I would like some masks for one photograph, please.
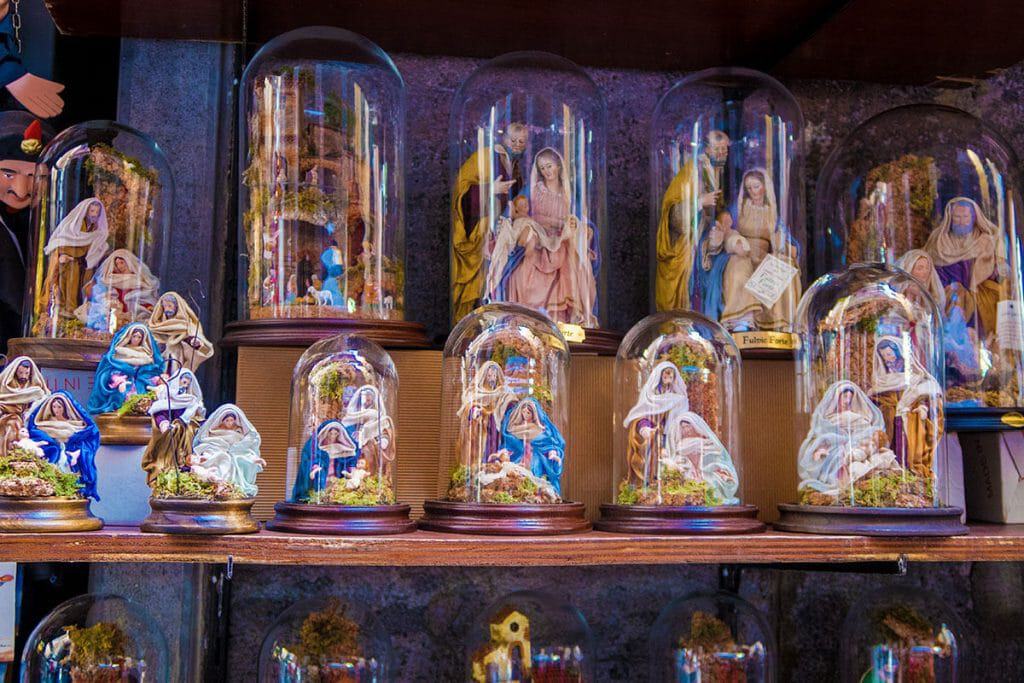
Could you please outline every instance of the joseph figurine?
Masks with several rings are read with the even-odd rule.
[[[85,289],[100,262],[109,250],[107,216],[102,202],[95,198],[88,198],[79,203],[58,225],[47,242],[44,252],[48,258],[47,273],[42,295],[37,301],[38,313],[44,313],[50,306],[54,306],[62,318],[70,318],[89,294]]]

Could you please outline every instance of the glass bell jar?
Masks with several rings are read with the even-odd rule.
[[[944,433],[944,411],[941,314],[932,297],[918,281],[902,270],[882,264],[856,264],[841,273],[823,276],[809,288],[797,312],[796,328],[800,336],[797,365],[795,422],[801,444],[796,458],[799,480],[798,505],[779,505],[782,516],[775,527],[789,531],[875,535],[957,535],[968,531],[960,522],[961,508],[945,505],[954,488],[939,445]]]
[[[941,310],[945,342],[946,392],[952,430],[968,424],[972,415],[995,412],[984,408],[1012,408],[1024,405],[1022,319],[1020,230],[1015,221],[1021,206],[1018,160],[1007,142],[986,123],[961,110],[937,105],[910,105],[883,112],[859,126],[828,158],[819,177],[816,210],[818,272],[823,272],[857,261],[884,261],[904,269],[922,283]]]
[[[120,596],[107,594],[86,594],[64,602],[52,611],[32,632],[25,644],[21,659],[21,683],[55,683],[66,681],[81,683],[116,681],[151,681],[165,683],[169,681],[169,661],[166,641],[158,625],[148,613],[139,606]]]
[[[606,116],[604,99],[596,85],[582,69],[567,59],[543,52],[519,52],[498,56],[477,69],[465,80],[455,95],[450,122],[451,224],[451,311],[454,324],[482,303],[510,302],[543,312],[562,327],[568,340],[591,349],[614,354],[617,337],[597,331],[605,317],[605,277],[602,265],[608,241],[605,162]]]
[[[748,602],[732,594],[720,592],[694,594],[675,600],[662,610],[651,631],[650,644],[651,681],[718,683],[771,683],[775,678],[774,644],[770,628],[761,613]]]
[[[96,361],[119,330],[130,324],[148,322],[161,293],[161,278],[166,274],[174,183],[168,161],[159,146],[144,133],[112,121],[91,121],[70,127],[54,138],[41,153],[37,168],[36,199],[31,216],[32,231],[23,316],[27,338],[16,343],[47,350],[36,356]]]
[[[673,311],[652,314],[635,325],[625,336],[615,362],[613,503],[602,505],[602,520],[596,525],[600,530],[636,533],[747,533],[765,529],[757,519],[757,507],[741,504],[741,461],[739,413],[741,355],[731,335],[719,324],[695,312]]]
[[[965,671],[964,632],[957,616],[942,599],[932,593],[915,589],[902,588],[886,590],[851,605],[842,629],[842,642],[841,680],[845,683],[873,682],[886,683],[952,683],[970,680]]]
[[[288,501],[275,505],[277,515],[267,526],[272,530],[317,533],[396,533],[411,530],[413,524],[409,519],[409,506],[395,503],[395,476],[397,447],[395,419],[397,415],[399,379],[391,356],[376,343],[357,335],[345,334],[324,339],[312,345],[300,358],[293,370],[287,460]]]
[[[390,640],[372,617],[351,604],[334,597],[309,599],[295,604],[283,612],[271,627],[264,638],[259,656],[258,679],[261,683],[303,683],[307,681],[358,683],[383,683],[393,680]]]
[[[484,610],[474,623],[466,641],[466,680],[477,683],[560,682],[586,683],[595,680],[594,661],[596,655],[594,641],[589,625],[580,611],[560,597],[549,593],[522,591],[508,594]]]
[[[247,65],[241,83],[238,271],[238,321],[228,330],[234,343],[252,342],[268,329],[257,322],[276,321],[272,328],[306,339],[323,338],[325,330],[361,332],[379,341],[409,334],[414,341],[424,337],[421,327],[404,321],[405,260],[404,143],[405,112],[403,79],[389,56],[368,39],[343,29],[318,26],[293,30],[268,42]]]
[[[564,337],[550,318],[522,306],[504,303],[484,305],[463,318],[449,335],[443,356],[441,448],[444,500],[427,501],[420,527],[434,530],[516,534],[573,532],[589,528],[582,503],[565,501],[565,467],[567,455],[569,351]]]
[[[739,68],[716,68],[695,73],[681,80],[660,99],[653,117],[651,141],[651,214],[655,261],[654,296],[656,310],[692,309],[723,324],[735,337],[740,348],[793,350],[792,323],[804,279],[803,113],[792,94],[776,80],[760,72]]]

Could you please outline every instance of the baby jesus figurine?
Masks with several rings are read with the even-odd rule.
[[[368,468],[368,464],[365,458],[360,457],[357,461],[354,467],[350,470],[343,472],[342,476],[344,477],[346,490],[354,490],[358,489],[362,486],[365,479],[371,474]]]

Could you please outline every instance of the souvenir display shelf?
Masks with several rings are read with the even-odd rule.
[[[21,534],[0,536],[0,552],[8,562],[132,562],[237,563],[275,565],[424,566],[563,566],[671,564],[721,564],[893,562],[904,561],[916,562],[1024,561],[1024,527],[975,523],[967,536],[944,538],[908,537],[896,538],[793,534],[775,531],[740,536],[649,536],[596,532],[543,537],[476,536],[420,531],[394,536],[330,537],[303,536],[263,531],[257,534],[203,538],[142,533],[135,528],[109,527],[91,533]]]

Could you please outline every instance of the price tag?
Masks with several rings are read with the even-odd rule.
[[[13,662],[15,657],[14,649],[15,635],[16,607],[17,572],[17,563],[0,563],[0,662]]]
[[[785,261],[769,253],[764,258],[756,270],[744,285],[745,289],[761,302],[765,307],[770,308],[775,304],[790,285],[794,276],[798,273],[797,269]]]
[[[1024,333],[1022,317],[1018,302],[1011,300],[1007,300],[998,302],[997,317],[997,339],[1001,349],[1024,351]]]

